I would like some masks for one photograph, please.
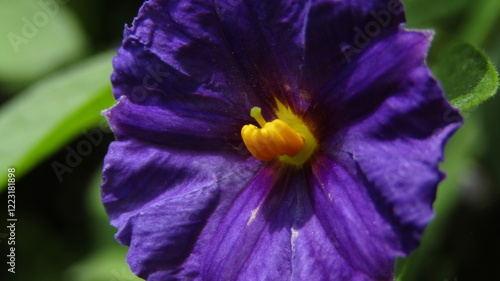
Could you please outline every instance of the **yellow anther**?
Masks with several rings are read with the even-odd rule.
[[[304,137],[292,129],[288,124],[281,120],[277,119],[271,122],[266,122],[261,113],[261,109],[258,107],[254,107],[251,111],[250,115],[257,121],[262,128],[259,128],[253,125],[247,125],[243,126],[241,133],[244,143],[253,156],[260,160],[265,161],[271,160],[277,156],[284,156],[293,157],[297,155],[304,145]]]

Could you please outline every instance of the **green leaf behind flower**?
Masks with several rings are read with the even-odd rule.
[[[46,157],[58,149],[78,134],[82,134],[84,130],[96,125],[103,119],[99,112],[112,105],[114,101],[111,91],[111,86],[109,77],[112,71],[111,61],[114,53],[109,52],[90,59],[66,71],[62,71],[39,82],[20,94],[0,108],[0,133],[2,140],[0,147],[0,172],[0,179],[2,183],[6,183],[7,167],[16,167],[16,176],[20,177]],[[4,189],[6,184],[1,184],[0,189]]]
[[[498,73],[486,54],[481,50],[470,44],[466,43],[460,43],[452,46],[443,52],[434,68],[435,74],[441,82],[447,97],[451,104],[461,110],[466,110],[477,106],[494,95],[498,89],[499,83]]]

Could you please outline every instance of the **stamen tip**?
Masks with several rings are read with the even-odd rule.
[[[250,116],[254,118],[259,117],[257,116],[261,116],[261,108],[256,106],[252,108],[250,112]]]

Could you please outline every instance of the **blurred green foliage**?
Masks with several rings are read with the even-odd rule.
[[[15,167],[17,171],[17,177],[21,176],[46,157],[63,146],[76,135],[81,134],[87,129],[97,125],[102,118],[98,113],[103,109],[111,106],[114,102],[109,77],[112,71],[111,61],[113,53],[104,53],[68,69],[47,77],[16,96],[0,108],[0,135],[4,136],[0,151],[1,156],[0,163],[1,170],[5,170],[9,167]],[[53,166],[60,174],[64,174],[65,166]],[[1,182],[5,182],[7,175],[3,173],[0,177]],[[25,133],[29,131],[29,138]],[[0,191],[6,186],[2,185]]]
[[[115,242],[113,236],[116,230],[110,225],[100,200],[99,186],[100,180],[100,167],[108,145],[113,138],[100,112],[114,103],[109,78],[112,69],[111,60],[121,41],[124,24],[132,21],[143,1],[106,1],[28,0],[10,1],[0,0],[0,33],[4,39],[0,41],[0,134],[3,140],[0,146],[0,165],[4,171],[7,166],[16,168],[17,185],[16,200],[16,274],[8,273],[6,264],[0,272],[0,280],[39,280],[44,281],[77,280],[140,280],[130,272],[125,261],[126,249]],[[67,166],[69,151],[78,151],[83,142],[91,143],[91,153],[85,156],[79,155],[77,167]],[[7,253],[6,230],[0,230],[0,253]],[[54,170],[54,162],[68,167],[61,176],[61,182]],[[99,137],[99,142],[90,142],[88,134],[94,134],[94,140]],[[1,205],[6,207],[7,197],[4,191]],[[0,212],[0,219],[5,222],[6,212]],[[5,182],[5,172],[0,177]]]
[[[68,8],[53,1],[21,0],[14,1],[0,0],[0,33],[2,37],[0,43],[0,87],[11,89],[17,89],[49,73],[57,68],[83,56],[86,51],[87,39],[79,22]],[[56,3],[51,5],[43,3]]]
[[[99,197],[100,169],[108,145],[114,137],[102,124],[100,112],[113,102],[108,78],[111,71],[111,53],[102,51],[117,49],[121,42],[123,25],[132,21],[143,1],[62,1],[42,0],[43,3],[58,3],[58,7],[42,5],[38,0],[0,1],[0,34],[5,37],[0,43],[0,132],[2,136],[0,167],[15,166],[18,172],[17,191],[17,273],[13,275],[0,270],[0,280],[105,281],[139,280],[130,273],[125,261],[126,248],[118,245],[112,237],[116,230],[110,226]],[[465,124],[452,139],[446,149],[446,160],[442,167],[447,173],[447,179],[440,185],[435,205],[436,217],[425,232],[421,247],[410,256],[397,262],[397,280],[487,280],[496,269],[500,252],[500,225],[497,221],[500,214],[500,129],[497,123],[500,104],[499,97],[494,97],[479,107],[475,107],[483,98],[463,107]],[[484,97],[490,97],[496,84],[492,69],[484,54],[488,55],[496,66],[500,66],[500,38],[496,29],[500,24],[500,1],[496,0],[405,0],[409,28],[433,29],[437,32],[427,62],[442,81],[449,98],[462,98],[480,86],[485,86]],[[91,153],[80,157],[78,167],[71,167],[60,178],[54,170],[54,162],[66,166],[71,151],[77,151],[83,142],[91,143]],[[6,253],[5,237],[0,229],[0,253]],[[100,142],[92,142],[85,132],[98,132]],[[463,47],[454,50],[464,56],[462,60],[448,48],[456,44]],[[5,212],[0,212],[0,220],[5,221]],[[467,48],[469,42],[479,47]],[[489,77],[490,84],[481,83]],[[7,202],[5,192],[1,201]],[[462,72],[449,71],[464,68]]]

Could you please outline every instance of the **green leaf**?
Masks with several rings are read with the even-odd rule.
[[[112,70],[111,61],[114,53],[109,52],[90,59],[70,69],[56,74],[41,81],[17,96],[0,109],[0,133],[2,140],[0,147],[0,174],[0,189],[5,188],[7,167],[15,167],[17,177],[23,176],[31,168],[84,130],[94,126],[103,119],[99,111],[111,106],[114,102],[109,77]]]
[[[459,43],[447,49],[440,58],[434,68],[435,74],[441,82],[447,97],[451,104],[461,110],[466,110],[477,106],[486,100],[492,97],[496,92],[499,84],[498,73],[486,54],[484,52],[472,45],[467,43]]]
[[[62,1],[38,0],[0,0],[0,33],[2,37],[0,41],[0,84],[16,87],[39,78],[66,63],[82,56],[86,50],[87,40],[79,24]]]

